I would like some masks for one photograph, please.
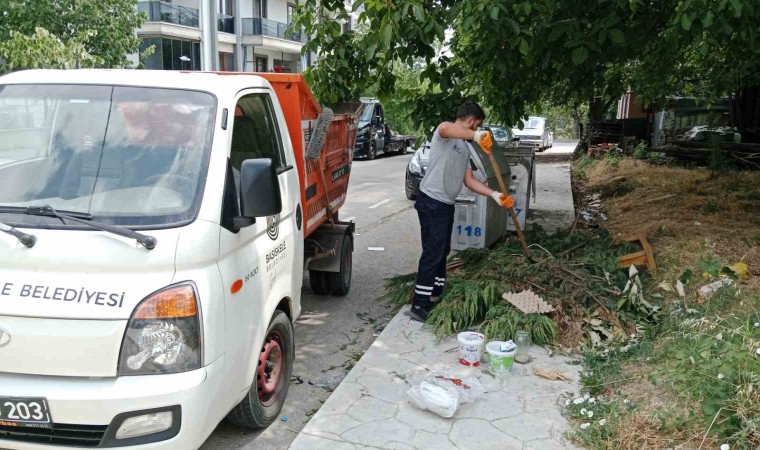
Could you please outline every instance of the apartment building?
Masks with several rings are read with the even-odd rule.
[[[280,71],[287,73],[300,73],[311,64],[312,55],[301,56],[301,50],[307,39],[303,32],[286,32],[296,9],[295,1],[281,0],[217,0],[217,26],[213,33],[216,37],[219,70],[257,72]],[[145,67],[149,69],[182,70],[201,70],[201,44],[203,23],[200,19],[200,0],[139,0],[138,11],[146,12],[148,19],[137,32],[142,39],[141,51],[155,44],[155,52],[145,60]]]

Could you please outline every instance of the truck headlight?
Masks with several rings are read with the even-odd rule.
[[[411,159],[409,165],[409,170],[413,173],[418,174],[422,174],[422,168],[420,164],[418,153],[416,153]]]
[[[166,374],[189,371],[200,368],[202,364],[200,316],[196,293],[193,284],[183,283],[166,288],[151,295],[140,303],[132,314],[122,344],[118,371],[120,375]]]

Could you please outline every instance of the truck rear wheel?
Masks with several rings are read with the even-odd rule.
[[[352,274],[352,255],[353,247],[351,238],[348,234],[343,236],[343,243],[341,253],[340,268],[340,272],[336,273],[327,273],[332,294],[338,296],[345,296],[350,290]]]
[[[263,345],[258,356],[259,360],[252,386],[244,399],[231,411],[227,417],[229,421],[236,425],[249,428],[258,429],[265,428],[275,421],[281,410],[288,392],[293,365],[295,349],[293,328],[290,320],[284,312],[277,310],[274,314],[269,326]]]
[[[309,275],[310,285],[313,291],[317,295],[326,295],[331,292],[330,277],[331,274],[327,272],[313,270],[309,270]]]

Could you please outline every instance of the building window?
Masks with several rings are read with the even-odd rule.
[[[253,18],[267,18],[267,0],[253,0]]]
[[[254,59],[254,72],[267,72],[268,70],[268,58],[265,56],[255,56]]]
[[[140,47],[140,52],[144,51],[152,45],[155,46],[155,52],[144,61],[144,68],[148,69],[179,70],[201,70],[200,49],[200,43],[196,42],[164,38],[143,38]]]
[[[293,20],[296,10],[296,5],[291,3],[288,3],[287,8],[287,24],[291,24]]]

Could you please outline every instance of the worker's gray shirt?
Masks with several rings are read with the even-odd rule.
[[[465,172],[470,162],[470,146],[466,140],[442,137],[436,128],[430,146],[430,152],[428,169],[420,185],[420,190],[431,198],[447,204],[453,205],[462,188]]]

